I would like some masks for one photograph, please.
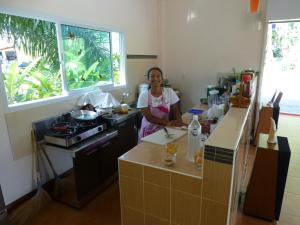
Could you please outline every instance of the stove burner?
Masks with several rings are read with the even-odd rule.
[[[102,117],[99,117],[94,120],[84,121],[80,121],[76,120],[70,116],[70,113],[67,113],[60,116],[51,119],[47,126],[48,128],[45,133],[44,136],[45,141],[49,144],[52,144],[68,148],[94,135],[101,133],[107,129],[107,125]]]
[[[97,122],[95,121],[83,121],[79,123],[78,124],[78,125],[80,128],[85,129],[91,128],[97,126]]]
[[[76,131],[77,130],[75,126],[68,122],[58,122],[60,123],[55,123],[52,125],[51,132],[53,134],[56,136],[66,136],[74,134]]]

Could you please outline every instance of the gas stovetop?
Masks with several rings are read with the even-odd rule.
[[[52,122],[51,121],[50,125],[48,120],[48,126],[44,134],[44,139],[46,143],[61,146],[67,148],[88,138],[94,135],[101,133],[107,129],[107,125],[104,121],[103,118],[99,117],[94,120],[84,121],[78,121],[71,117],[70,112],[61,116],[55,118],[51,118]]]

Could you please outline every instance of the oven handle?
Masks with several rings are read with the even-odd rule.
[[[84,154],[85,156],[89,156],[99,150],[96,148],[93,149],[89,151]]]
[[[104,148],[111,144],[111,141],[109,141],[107,142],[102,145],[101,144],[101,148]]]
[[[97,146],[99,146],[98,148],[96,147],[86,151],[80,152],[82,151],[79,151],[75,153],[75,157],[80,156],[78,155],[83,155],[88,156],[94,153],[95,152],[100,150],[99,147],[105,147],[111,143],[111,141],[110,140],[118,135],[118,131],[116,130],[109,132],[104,135],[99,139],[97,141]]]

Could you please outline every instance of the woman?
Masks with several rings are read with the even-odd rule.
[[[143,115],[142,123],[139,135],[139,140],[144,137],[155,132],[160,129],[164,126],[180,126],[184,125],[181,118],[177,103],[179,99],[175,92],[170,88],[162,87],[163,79],[163,75],[161,69],[157,67],[152,67],[154,68],[149,69],[147,75],[148,79],[150,82],[150,89],[146,92],[141,93],[138,100],[137,108],[140,108]],[[169,115],[171,111],[175,116],[176,120],[169,120]]]

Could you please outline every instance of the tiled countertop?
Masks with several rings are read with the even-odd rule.
[[[205,144],[211,146],[218,147],[231,150],[236,150],[243,131],[248,114],[249,110],[249,106],[248,108],[237,108],[231,107],[223,119],[218,125],[210,136],[207,140]]]
[[[166,166],[162,161],[164,153],[164,146],[159,145],[146,142],[142,142],[131,150],[120,157],[119,160],[123,160],[160,169],[185,175],[198,178],[202,178],[202,171],[196,168],[196,165],[193,163],[188,161],[185,157],[186,148],[187,144],[187,135],[185,134],[184,136],[174,142],[174,143],[178,144],[176,164],[170,166]]]
[[[185,158],[187,142],[187,135],[185,135],[173,143],[179,144],[178,145],[177,159],[175,164],[171,166],[166,166],[162,161],[163,156],[164,152],[164,146],[159,145],[146,142],[141,143],[118,159],[135,163],[169,171],[178,173],[193,177],[202,178],[202,171],[197,169],[194,163],[190,162]],[[207,140],[205,144],[206,145],[217,147],[228,150],[236,150],[240,140],[247,118],[249,112],[249,108],[234,108],[232,107],[227,113],[222,121],[221,121]],[[188,123],[190,119],[190,115],[186,112],[183,116],[183,121]],[[199,105],[192,108],[201,108]]]

